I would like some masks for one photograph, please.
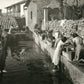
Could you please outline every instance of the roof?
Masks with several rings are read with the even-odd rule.
[[[12,6],[24,3],[26,2],[23,0],[22,1],[9,5],[11,6],[4,7],[7,8],[12,7]]]
[[[31,1],[32,0],[26,0],[25,5],[23,6],[27,7]]]
[[[60,8],[60,3],[56,0],[52,0],[49,5],[43,7],[45,8],[49,8],[53,9],[56,8]]]
[[[36,4],[41,6],[47,4],[49,4],[51,0],[28,0],[26,1],[27,7],[31,1],[32,2],[36,3]]]

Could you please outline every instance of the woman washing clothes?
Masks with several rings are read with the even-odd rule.
[[[75,52],[75,56],[74,61],[79,61],[80,59],[84,59],[84,47],[83,40],[77,33],[74,33],[70,35],[73,37],[72,39],[74,47]]]
[[[57,70],[58,72],[59,68],[59,62],[61,57],[62,51],[62,49],[67,39],[66,37],[60,36],[62,37],[58,38],[59,40],[56,45],[56,47],[52,60],[53,65],[54,63],[54,69],[52,70]]]

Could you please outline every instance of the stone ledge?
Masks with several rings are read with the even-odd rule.
[[[62,71],[66,76],[68,78],[75,84],[84,84],[84,66],[80,66],[75,63],[75,64],[72,62],[67,58],[66,57],[68,56],[62,56],[61,59],[61,67]],[[36,35],[34,32],[34,38],[37,45],[40,46],[41,50],[42,49],[44,53],[48,54],[51,58],[51,60],[54,52],[54,49],[52,48],[51,47],[49,44],[46,44],[48,43],[43,40],[41,40],[41,36],[40,35]]]
[[[77,65],[77,64],[70,61],[68,61],[66,57],[62,56],[61,59],[61,64],[62,62],[61,69],[62,71],[67,77],[68,78],[75,84],[84,84],[84,67],[82,66]]]

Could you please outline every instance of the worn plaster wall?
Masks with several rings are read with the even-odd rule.
[[[32,30],[34,27],[36,23],[37,25],[37,4],[33,2],[32,1],[28,7],[27,12],[27,17],[26,17],[28,21],[27,20],[28,24],[27,22],[28,27]]]
[[[20,16],[23,17],[24,15],[24,7],[25,3],[21,4],[20,5]]]

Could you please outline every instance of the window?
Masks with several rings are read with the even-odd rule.
[[[31,12],[31,20],[32,18],[32,10]]]

